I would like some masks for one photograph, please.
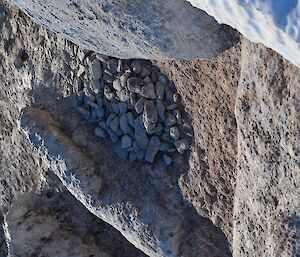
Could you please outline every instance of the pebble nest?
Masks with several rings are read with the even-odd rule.
[[[174,84],[153,65],[149,61],[141,60],[125,60],[107,57],[102,55],[94,54],[87,57],[79,56],[82,62],[77,71],[77,86],[76,107],[83,117],[92,123],[96,123],[95,134],[101,138],[109,138],[114,144],[115,153],[121,158],[130,162],[137,160],[144,160],[152,164],[160,151],[166,165],[170,165],[176,152],[183,154],[189,147],[189,143],[184,129],[185,123],[179,109],[180,96],[176,91]]]

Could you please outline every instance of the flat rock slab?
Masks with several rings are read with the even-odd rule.
[[[157,59],[181,58],[185,59],[196,58],[211,58],[233,45],[237,38],[231,33],[231,29],[222,27],[211,17],[204,12],[193,7],[186,0],[171,0],[165,1],[153,0],[145,1],[141,0],[127,1],[118,0],[113,2],[101,0],[95,1],[83,0],[74,2],[67,0],[51,0],[47,1],[41,0],[12,0],[12,2],[37,22],[56,32],[84,48],[108,55],[123,58],[134,58]]]

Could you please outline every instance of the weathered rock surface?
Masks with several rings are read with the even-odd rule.
[[[249,43],[248,41],[243,41],[241,75],[237,94],[236,113],[238,132],[238,150],[237,171],[234,210],[233,251],[234,256],[299,256],[300,230],[299,222],[300,212],[299,202],[300,196],[300,136],[300,85],[300,73],[299,69],[282,59],[278,55],[262,46]]]
[[[167,59],[174,58],[212,58],[234,44],[235,38],[231,33],[225,33],[229,28],[219,25],[212,17],[192,6],[184,0],[175,0],[161,1],[157,0],[111,1],[94,1],[82,0],[76,3],[68,0],[35,1],[29,0],[12,0],[12,2],[39,23],[67,38],[73,42],[84,48],[108,55],[123,58]]]
[[[72,96],[78,87],[77,74],[83,74],[78,60],[83,60],[84,51],[71,43],[36,25],[16,9],[0,3],[0,55],[0,172],[0,216],[3,229],[0,229],[0,254],[6,255],[8,241],[15,242],[15,250],[31,254],[39,249],[41,255],[49,252],[49,241],[38,240],[36,236],[45,226],[50,233],[50,239],[55,232],[65,236],[65,240],[58,241],[54,238],[53,244],[58,248],[65,249],[65,257],[71,248],[64,246],[70,239],[76,242],[79,257],[84,254],[87,246],[111,256],[127,255],[144,256],[124,240],[126,240],[150,256],[180,256],[184,257],[213,256],[298,256],[299,252],[299,133],[299,70],[276,54],[262,46],[250,43],[246,40],[210,61],[152,61],[175,85],[185,112],[173,114],[190,120],[191,128],[186,127],[193,139],[190,153],[185,158],[178,154],[169,165],[167,158],[151,165],[143,162],[128,163],[115,156],[109,139],[101,138],[94,134],[94,127],[75,110]],[[110,228],[108,234],[96,239],[92,228],[104,223],[100,220],[111,225],[122,233],[117,251],[104,239],[117,231]],[[52,218],[63,213],[62,217],[78,219],[80,229],[86,229],[85,224],[93,224],[86,232],[87,238],[74,236],[74,227],[64,219]],[[36,190],[42,188],[44,183],[49,184],[49,192],[54,189],[53,198]],[[50,229],[45,220],[53,224],[53,228],[66,224],[71,226],[60,231]],[[56,174],[60,178],[52,185],[45,174]],[[31,230],[20,235],[18,227],[27,228],[27,224],[33,225]],[[32,248],[24,248],[23,239],[33,241]],[[19,126],[27,127],[31,132],[28,139]],[[135,125],[135,117],[126,114],[129,124]],[[144,158],[143,150],[130,158]],[[174,95],[164,91],[165,98],[173,99]],[[46,148],[38,148],[44,139]],[[31,210],[24,218],[24,209]],[[115,69],[116,65],[112,62],[109,69]],[[43,206],[41,210],[35,208],[36,204]],[[168,144],[159,147],[168,149]],[[158,78],[161,84],[165,78]],[[74,205],[77,211],[71,212]],[[10,232],[11,239],[5,235]]]

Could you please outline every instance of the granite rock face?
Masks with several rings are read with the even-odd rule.
[[[127,1],[106,1],[102,0],[94,1],[83,0],[79,1],[59,0],[51,0],[46,2],[42,0],[35,1],[29,0],[13,0],[12,2],[39,23],[67,38],[81,47],[111,56],[123,58],[167,59],[174,58],[211,58],[233,45],[236,40],[232,29],[220,25],[211,17],[204,12],[193,7],[184,0],[170,0],[166,1],[152,0],[145,1],[141,0]]]
[[[82,63],[88,52],[31,21],[28,17],[7,3],[0,3],[0,97],[0,245],[0,256],[34,255],[69,256],[86,256],[87,251],[104,256],[169,256],[191,257],[214,256],[299,256],[299,250],[299,123],[299,69],[271,50],[243,39],[239,44],[222,53],[215,60],[165,61],[151,61],[153,65],[175,85],[177,94],[172,101],[182,103],[182,112],[167,117],[170,125],[178,117],[188,121],[186,126],[192,140],[186,155],[163,156],[152,164],[140,161],[130,163],[117,157],[114,153],[112,140],[105,138],[106,134],[98,129],[96,134],[94,125],[84,119],[75,108],[74,97],[78,91],[78,77],[82,77],[80,84],[90,81],[85,75]],[[130,126],[142,125],[134,116],[125,114]],[[171,97],[158,87],[155,92],[159,99]],[[107,65],[112,70],[119,70],[119,64],[111,60]],[[121,89],[128,78],[120,77],[120,85],[116,83],[111,86]],[[112,108],[124,114],[125,106],[117,105]],[[135,62],[133,70],[141,72],[139,62]],[[102,76],[98,68],[93,71],[95,78]],[[99,85],[95,82],[91,87],[96,91]],[[160,149],[167,149],[167,144],[160,144]],[[75,247],[70,247],[69,241],[76,242]],[[162,84],[166,78],[160,77],[158,81]],[[95,99],[97,105],[101,105],[101,99]],[[112,90],[108,87],[106,93],[111,94]],[[176,136],[176,132],[173,128],[171,135]],[[105,80],[112,80],[106,75]],[[53,251],[60,248],[59,253]]]
[[[245,40],[242,47],[241,74],[237,95],[236,114],[238,133],[238,149],[237,172],[234,209],[233,252],[235,256],[296,256],[300,255],[299,246],[299,238],[300,234],[299,220],[300,210],[299,206],[300,188],[299,172],[300,150],[300,140],[299,136],[300,130],[300,89],[299,85],[300,77],[300,71],[286,60],[282,60],[280,56],[260,45],[253,44]]]

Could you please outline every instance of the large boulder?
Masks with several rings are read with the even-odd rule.
[[[166,1],[152,0],[146,1],[142,0],[126,1],[121,0],[113,1],[106,1],[102,0],[94,1],[83,0],[74,2],[69,0],[51,0],[47,1],[41,0],[36,1],[28,0],[13,0],[11,1],[37,22],[56,32],[84,48],[108,55],[123,58],[167,59],[172,58],[188,59],[193,58],[210,58],[214,57],[225,49],[232,46],[234,42],[230,29],[220,26],[212,17],[192,6],[184,0],[170,0]],[[225,33],[228,29],[229,33]]]

